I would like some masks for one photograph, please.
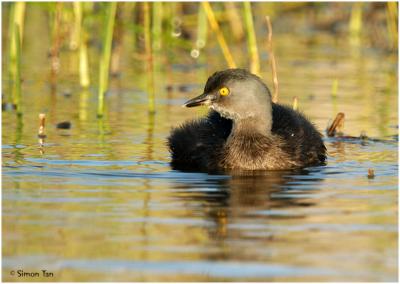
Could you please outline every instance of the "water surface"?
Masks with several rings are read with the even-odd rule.
[[[173,171],[169,165],[170,156],[165,141],[171,128],[188,119],[204,115],[204,110],[185,109],[180,106],[185,100],[200,93],[208,75],[226,66],[216,44],[198,64],[193,64],[188,54],[180,51],[168,63],[166,72],[160,72],[157,82],[157,114],[148,116],[143,63],[132,57],[128,38],[124,49],[121,76],[110,81],[106,115],[101,121],[96,118],[96,91],[94,87],[85,92],[79,89],[75,53],[62,52],[62,67],[56,89],[49,87],[49,61],[39,44],[32,44],[24,50],[23,72],[24,76],[23,95],[26,99],[23,119],[18,119],[10,112],[2,112],[2,161],[3,281],[47,280],[43,278],[18,278],[9,273],[18,269],[30,272],[45,269],[55,274],[51,281],[343,281],[397,281],[397,205],[398,162],[397,57],[379,51],[352,45],[346,40],[338,41],[334,35],[310,34],[306,36],[284,31],[280,32],[277,23],[274,44],[279,65],[280,101],[290,105],[294,95],[298,97],[300,107],[322,132],[338,111],[346,113],[345,133],[356,137],[363,131],[378,141],[343,140],[324,137],[329,154],[327,165],[294,171],[267,172],[244,176],[214,175]],[[38,115],[41,111],[47,114],[45,147],[39,150],[37,138]],[[56,130],[55,124],[64,120],[73,122],[70,130]],[[28,24],[26,42],[35,42],[30,34],[38,34],[38,28]],[[262,75],[269,84],[271,79],[269,65],[265,62]],[[332,83],[336,78],[339,82],[338,95],[331,97]],[[367,179],[368,168],[375,169],[375,178]],[[7,93],[6,78],[3,71],[3,90]],[[267,59],[266,51],[261,51],[262,58]],[[172,91],[166,92],[167,85],[172,86]]]

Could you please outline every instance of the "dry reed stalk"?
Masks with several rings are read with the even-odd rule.
[[[231,68],[236,68],[236,64],[226,42],[222,32],[216,19],[215,15],[209,2],[201,2],[206,13],[208,18],[208,20],[212,29],[215,33],[220,46],[226,61],[230,69]]]
[[[398,47],[398,31],[397,27],[398,19],[398,13],[397,2],[387,2],[387,7],[386,11],[387,15],[386,16],[388,32],[389,37],[391,41],[392,48],[397,49]]]
[[[341,112],[339,112],[336,116],[332,124],[326,129],[328,137],[333,137],[336,135],[337,131],[341,131],[341,130],[344,126],[345,114]]]
[[[268,38],[267,49],[270,56],[271,61],[271,65],[273,82],[274,89],[272,99],[273,102],[276,103],[278,102],[279,90],[279,86],[277,74],[276,62],[273,50],[272,43],[272,27],[271,23],[270,18],[269,16],[266,16],[266,20],[268,28]]]

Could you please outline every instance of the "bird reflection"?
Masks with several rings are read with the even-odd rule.
[[[218,240],[244,238],[241,234],[246,233],[246,229],[241,229],[241,226],[257,224],[262,222],[264,224],[272,219],[283,218],[300,218],[305,217],[300,215],[291,215],[279,214],[279,210],[286,209],[295,209],[301,207],[314,205],[315,201],[308,198],[304,197],[304,193],[310,194],[315,191],[322,180],[315,171],[310,176],[310,171],[305,169],[293,171],[283,171],[239,172],[231,173],[230,178],[212,179],[208,180],[206,186],[211,190],[198,190],[199,185],[194,184],[188,185],[188,189],[192,188],[197,194],[180,196],[191,202],[200,203],[204,210],[204,215],[207,220],[211,220],[215,226],[209,226],[208,231],[211,239]],[[276,214],[268,214],[269,211],[274,211]],[[311,185],[308,189],[306,185]],[[240,227],[235,227],[238,223]],[[266,214],[258,214],[262,212]],[[202,186],[205,185],[203,181]]]

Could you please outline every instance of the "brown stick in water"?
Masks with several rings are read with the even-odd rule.
[[[368,177],[369,179],[373,179],[375,177],[374,170],[370,168],[368,170]]]
[[[328,137],[333,137],[336,135],[337,129],[340,130],[344,125],[345,114],[341,112],[339,112],[336,116],[335,120],[333,122],[330,127],[327,128],[327,133]]]
[[[39,113],[39,118],[40,122],[39,126],[38,135],[39,138],[44,138],[46,137],[45,132],[45,114],[41,113],[40,115]]]

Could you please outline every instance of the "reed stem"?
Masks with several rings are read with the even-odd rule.
[[[197,29],[197,33],[196,48],[199,50],[205,47],[207,40],[208,29],[207,20],[207,15],[206,15],[204,7],[201,5],[199,5],[198,10]]]
[[[80,25],[79,32],[79,65],[80,83],[81,87],[85,88],[89,87],[90,83],[88,53],[86,35],[84,25],[83,14],[82,12],[84,3],[80,2],[74,2],[74,9],[76,17],[79,21],[79,27]]]
[[[209,2],[201,2],[204,9],[207,15],[208,19],[209,22],[212,29],[216,35],[220,46],[226,61],[230,69],[231,68],[236,68],[236,64],[231,53],[221,30],[217,21],[214,13]]]
[[[362,26],[362,3],[357,2],[355,3],[354,3],[352,7],[350,20],[349,25],[349,27],[350,33],[352,37],[360,35]]]
[[[246,1],[247,2],[243,2],[244,10],[244,16],[246,28],[246,32],[247,38],[248,48],[250,55],[250,72],[259,75],[260,73],[260,66],[259,57],[256,38],[256,34],[254,29],[254,25],[251,7],[251,3]]]
[[[267,49],[270,56],[273,83],[274,89],[272,97],[272,101],[276,103],[278,102],[279,90],[279,85],[277,73],[276,62],[273,50],[272,41],[272,27],[271,23],[270,18],[269,16],[266,16],[266,20],[268,28],[268,36]]]
[[[51,83],[52,89],[56,89],[56,75],[58,74],[60,66],[59,51],[61,44],[62,37],[61,32],[61,23],[63,3],[62,2],[58,2],[52,5],[55,8],[51,11],[54,16],[54,22],[50,23],[51,27],[51,32],[52,44],[50,52],[51,62]]]
[[[15,5],[14,23],[18,24],[19,26],[20,40],[22,46],[23,39],[24,27],[25,10],[26,4],[25,2],[24,2],[16,2]]]
[[[16,73],[20,71],[20,64],[19,60],[20,54],[20,50],[22,46],[24,22],[25,8],[25,2],[16,2],[11,5],[10,13],[9,26],[9,44],[10,42],[9,51],[9,83],[12,103],[16,106],[16,101],[20,99],[15,97],[20,95],[20,76],[21,75]],[[18,38],[16,38],[16,34],[15,30],[18,26]],[[16,42],[19,42],[19,46],[17,46]]]
[[[81,34],[82,32],[81,27],[82,29],[82,7],[83,3],[81,2],[73,2],[74,19],[73,30],[70,43],[70,47],[72,50],[76,50],[80,45],[80,41],[82,38]]]
[[[334,80],[332,84],[332,87],[331,94],[333,98],[336,98],[337,96],[339,83],[337,78],[335,79]]]
[[[391,43],[392,48],[397,49],[398,47],[398,32],[397,28],[398,18],[397,2],[387,2],[387,7],[386,11],[387,15],[386,18],[387,22],[388,32]]]
[[[162,32],[162,27],[163,11],[163,7],[162,2],[153,2],[152,17],[153,24],[152,29],[152,48],[154,52],[158,52],[161,49],[162,45],[162,36],[161,38]]]
[[[16,69],[13,72],[14,77],[13,80],[13,84],[12,93],[13,103],[16,107],[17,113],[18,115],[22,115],[21,102],[21,54],[21,48],[20,29],[18,24],[13,24],[15,25],[14,29],[14,33],[12,39],[14,43],[13,45],[15,48],[13,56],[13,60],[15,65],[12,67]]]
[[[81,40],[80,38],[79,58],[79,63],[80,79],[80,83],[83,88],[86,88],[90,86],[89,64],[88,56],[88,52],[86,40],[85,36],[82,32]]]
[[[147,81],[148,103],[148,109],[149,113],[155,113],[155,101],[154,78],[153,54],[152,50],[151,35],[150,10],[150,6],[148,2],[143,2],[144,24],[144,29],[145,49],[145,53],[147,61]]]
[[[109,70],[110,62],[112,47],[112,42],[114,26],[116,10],[117,8],[117,2],[109,2],[106,11],[106,29],[105,34],[103,38],[103,46],[102,53],[100,61],[99,76],[98,104],[97,116],[102,118],[104,111],[104,95],[108,88]]]
[[[227,11],[227,16],[229,23],[231,27],[232,34],[234,38],[237,42],[241,41],[244,37],[244,31],[241,18],[237,7],[234,2],[224,2],[226,13]]]

